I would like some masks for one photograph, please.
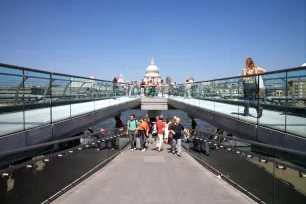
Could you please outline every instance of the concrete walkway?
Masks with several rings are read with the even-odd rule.
[[[150,149],[145,152],[137,151],[132,152],[128,151],[123,152],[105,167],[57,199],[52,203],[65,204],[101,204],[105,203],[110,204],[191,204],[207,203],[212,204],[218,204],[222,203],[231,204],[236,204],[257,203],[224,181],[220,179],[203,167],[190,156],[184,152],[181,157],[163,151],[159,153]]]

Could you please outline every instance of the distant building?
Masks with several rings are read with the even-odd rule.
[[[294,92],[294,96],[297,98],[306,98],[306,80],[294,80],[288,83],[291,85],[291,86]]]
[[[150,64],[147,68],[146,70],[146,74],[144,76],[144,81],[147,82],[151,81],[151,79],[153,83],[161,83],[161,75],[160,75],[158,67],[154,64],[154,59],[153,56]]]
[[[169,76],[167,76],[166,79],[166,84],[170,84],[168,85],[172,84],[172,78]]]

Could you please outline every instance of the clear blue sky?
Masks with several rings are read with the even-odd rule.
[[[231,76],[239,75],[247,57],[253,57],[256,64],[269,70],[297,67],[306,62],[305,21],[305,0],[176,0],[105,0],[49,0],[0,0],[0,62],[5,63],[56,72],[86,76],[94,76],[101,79],[111,79],[122,71],[128,80],[140,80],[143,76],[153,54],[156,64],[160,69],[163,78],[169,75],[177,82],[183,82],[188,76],[194,76],[196,81]]]

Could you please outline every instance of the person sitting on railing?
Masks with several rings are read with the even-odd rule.
[[[256,108],[257,113],[257,117],[260,118],[262,117],[263,108],[260,105],[256,99],[256,96],[259,90],[258,89],[259,85],[258,84],[259,79],[258,81],[259,76],[254,76],[248,77],[248,75],[252,75],[260,73],[264,73],[267,71],[266,70],[255,65],[253,59],[251,58],[247,58],[246,61],[246,66],[243,70],[242,76],[243,74],[243,76],[244,96],[245,103],[244,104],[244,112],[243,116],[248,116],[249,114],[249,108],[250,104],[255,108]]]
[[[86,135],[84,137],[80,138],[80,143],[83,145],[88,143],[90,139],[92,133],[93,135],[94,131],[93,131],[92,127],[89,127],[85,132]]]

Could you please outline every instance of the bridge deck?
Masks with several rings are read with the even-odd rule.
[[[136,151],[132,152],[128,151],[123,152],[104,168],[67,192],[53,202],[59,204],[63,203],[68,204],[87,203],[85,204],[102,203],[109,203],[115,204],[134,203],[149,204],[157,203],[178,204],[219,203],[231,203],[235,204],[244,203],[256,203],[241,192],[236,189],[207,170],[198,163],[189,155],[185,153],[180,157],[171,154],[166,151],[159,153],[148,149],[146,152]]]

